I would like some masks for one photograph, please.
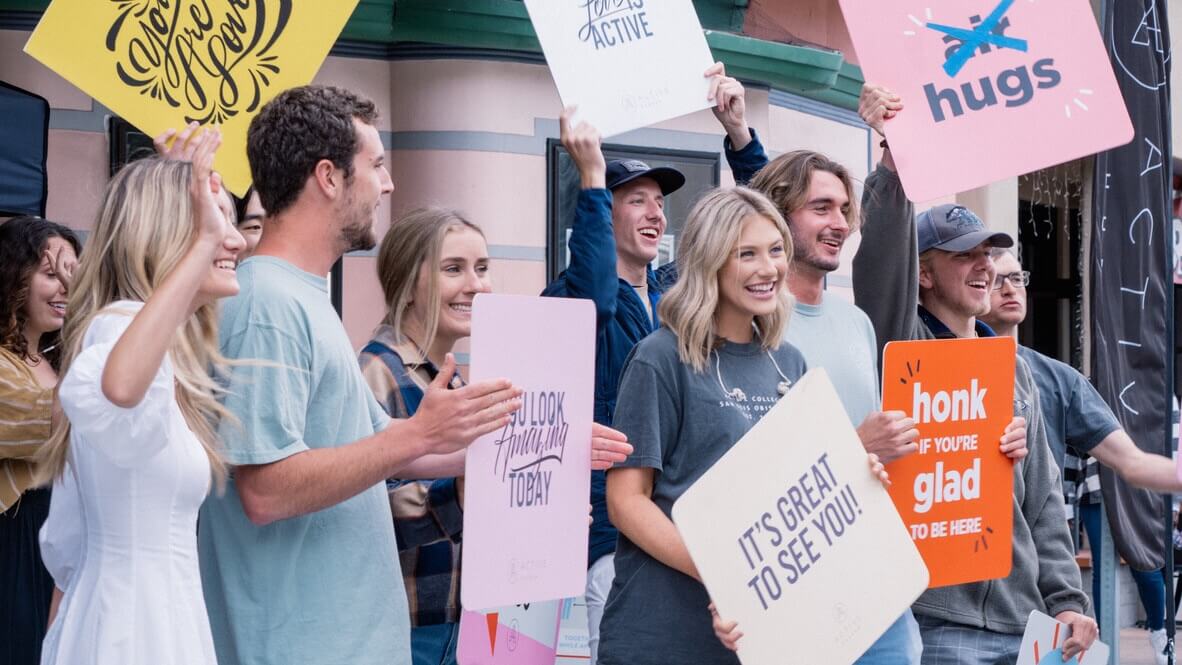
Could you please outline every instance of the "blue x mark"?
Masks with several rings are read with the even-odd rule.
[[[955,77],[975,54],[981,45],[988,44],[1001,48],[1008,48],[1024,52],[1027,51],[1027,41],[995,34],[992,31],[1012,5],[1015,0],[1002,0],[984,21],[971,29],[958,28],[929,22],[926,27],[952,36],[962,40],[962,44],[946,61],[943,66],[944,71],[951,77]]]

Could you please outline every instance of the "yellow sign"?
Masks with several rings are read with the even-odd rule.
[[[310,83],[359,0],[296,3],[292,0],[53,0],[24,48],[26,52],[152,137],[191,122],[221,125],[225,137],[215,165],[232,191],[242,195],[252,182],[246,152],[246,134],[251,119],[266,102],[285,89]]]

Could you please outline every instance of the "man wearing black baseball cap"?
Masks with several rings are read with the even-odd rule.
[[[664,210],[664,198],[684,186],[685,176],[673,168],[653,167],[638,160],[617,160],[605,164],[599,132],[584,122],[573,127],[570,120],[573,109],[566,109],[560,119],[561,140],[579,171],[581,183],[569,245],[570,261],[566,270],[543,291],[546,296],[593,299],[597,312],[596,376],[594,406],[594,421],[611,426],[622,367],[634,346],[658,326],[656,306],[665,284],[651,268],[667,226]],[[608,520],[605,472],[593,472],[591,491],[593,524],[590,533],[588,582],[586,595],[592,665],[597,659],[599,621],[614,577],[613,557],[618,533]],[[741,83],[725,75],[722,65],[717,63],[704,73],[710,80],[709,98],[715,103],[714,114],[726,130],[725,153],[735,172],[752,172],[767,161],[766,153],[745,120],[745,94]]]
[[[1098,633],[1095,621],[1085,615],[1088,606],[1067,525],[1058,470],[1047,441],[1039,395],[1030,367],[1020,356],[1015,359],[1014,415],[1026,418],[1026,455],[1013,471],[1013,566],[1009,577],[927,590],[912,607],[923,637],[922,665],[990,665],[1017,660],[1028,617],[1036,609],[1070,625],[1072,633],[1062,644],[1064,660],[1090,648]],[[852,266],[855,301],[871,318],[880,346],[895,340],[993,336],[995,332],[977,318],[990,312],[992,289],[996,279],[995,253],[1014,244],[1009,235],[989,231],[974,213],[960,205],[939,205],[916,216],[903,190],[888,147],[877,169],[867,178],[863,198],[863,237]],[[885,121],[903,109],[900,99],[884,89],[867,83],[863,90],[859,110],[865,122],[882,135]]]

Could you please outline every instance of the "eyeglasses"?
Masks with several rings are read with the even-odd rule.
[[[1031,273],[1025,270],[1004,274],[997,274],[994,281],[993,288],[994,291],[1002,289],[1007,280],[1013,288],[1023,288],[1029,285]]]

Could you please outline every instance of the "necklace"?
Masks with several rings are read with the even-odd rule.
[[[747,401],[747,397],[742,389],[738,387],[728,389],[721,375],[720,362],[720,356],[715,349],[713,353],[715,357],[716,365],[716,374],[720,387],[725,395],[736,402],[743,402]],[[765,352],[775,368],[775,369],[781,380],[777,385],[776,391],[780,397],[786,395],[790,388],[792,383],[783,372],[778,363],[770,351]]]

